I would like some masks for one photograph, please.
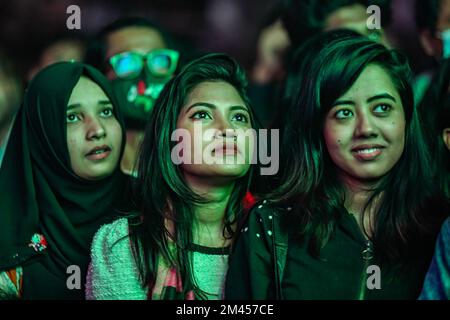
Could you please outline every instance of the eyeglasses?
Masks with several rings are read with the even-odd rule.
[[[173,74],[177,65],[179,57],[179,52],[168,49],[157,49],[145,54],[129,51],[120,53],[113,56],[109,59],[109,61],[114,71],[119,78],[127,79],[131,79],[136,77],[140,74],[145,63],[152,76],[159,77],[166,77]]]

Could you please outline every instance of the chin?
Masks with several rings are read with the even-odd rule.
[[[99,180],[101,180],[109,176],[111,174],[93,174],[91,175],[83,177],[88,180],[94,181]]]
[[[207,177],[212,179],[216,178],[220,178],[237,179],[243,177],[248,171],[248,167],[243,168],[242,166],[236,165],[219,165],[215,166],[199,169],[201,170],[184,170],[188,173],[200,177]]]
[[[365,179],[375,179],[380,178],[384,176],[389,172],[390,172],[393,166],[387,164],[379,163],[368,163],[361,165],[359,164],[352,167],[348,167],[348,173],[349,173],[356,178]]]
[[[211,175],[212,177],[214,176],[222,178],[238,179],[244,176],[245,176],[246,172],[239,171],[239,172],[229,170],[231,171],[226,171],[216,172],[215,171],[213,175]]]
[[[387,172],[381,172],[378,170],[376,171],[361,171],[355,172],[351,175],[355,178],[362,181],[375,181],[380,179],[385,176]]]
[[[220,165],[214,166],[211,169],[218,175],[230,175],[240,177],[244,175],[248,172],[250,166],[246,165],[234,164],[226,165],[228,164],[224,164]]]
[[[87,180],[100,180],[105,178],[111,175],[114,171],[114,169],[111,169],[107,168],[109,169],[99,170],[93,170],[87,175],[85,176],[88,176]]]

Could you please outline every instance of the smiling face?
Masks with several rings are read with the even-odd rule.
[[[192,140],[187,143],[181,142],[184,147],[191,149],[191,164],[182,164],[182,168],[185,175],[231,178],[235,179],[244,175],[248,171],[253,149],[253,145],[251,141],[245,138],[245,130],[252,128],[249,110],[235,88],[227,82],[204,82],[197,85],[190,93],[178,117],[177,128],[187,130]],[[210,159],[222,159],[222,164],[211,164]],[[201,129],[203,134],[199,135],[195,128]],[[194,159],[201,159],[199,163]]]
[[[369,37],[373,40],[381,43],[388,46],[389,44],[387,39],[383,28],[377,29],[368,29],[367,24],[369,14],[366,12],[367,8],[361,4],[357,3],[339,8],[333,12],[326,18],[324,30],[326,31],[344,28],[352,30]]]
[[[121,127],[113,113],[113,106],[110,100],[102,89],[95,83],[91,80],[85,77],[81,77],[73,90],[68,103],[66,120],[67,122],[67,140],[68,148],[72,170],[80,177],[89,180],[95,180],[104,178],[110,175],[116,168],[118,164],[120,155],[122,139],[122,132]]]
[[[344,180],[373,181],[379,179],[389,172],[399,160],[403,152],[405,143],[405,128],[406,124],[404,111],[400,96],[387,72],[380,66],[374,64],[366,67],[348,91],[336,100],[332,108],[327,112],[324,122],[324,137],[328,152],[338,171],[340,177]]]

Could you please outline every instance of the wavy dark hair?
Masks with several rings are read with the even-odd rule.
[[[370,208],[374,203],[374,199],[379,199],[374,228],[371,239],[379,257],[394,259],[408,252],[425,231],[425,220],[423,208],[433,189],[430,181],[431,171],[427,149],[424,140],[417,112],[414,105],[411,83],[412,74],[406,58],[401,54],[367,38],[348,31],[338,30],[324,33],[309,40],[295,52],[285,87],[284,100],[280,130],[281,137],[279,174],[272,182],[272,191],[268,196],[276,202],[294,204],[295,208],[289,219],[295,219],[289,224],[300,226],[300,237],[311,236],[308,249],[316,256],[332,235],[337,221],[344,211],[345,193],[343,184],[338,179],[335,165],[329,156],[323,135],[324,119],[332,104],[350,88],[367,65],[376,64],[386,71],[399,93],[404,110],[406,122],[405,145],[403,154],[392,170],[383,177],[368,199],[365,209]]]
[[[252,110],[246,92],[247,82],[244,71],[235,60],[224,54],[209,54],[191,62],[175,77],[168,82],[156,102],[146,128],[144,140],[140,150],[136,188],[139,212],[130,219],[130,233],[142,282],[144,287],[151,287],[155,280],[157,269],[157,259],[160,254],[169,264],[180,272],[185,290],[193,289],[196,295],[202,297],[202,292],[195,283],[191,258],[188,250],[193,241],[192,227],[194,214],[193,207],[198,204],[207,204],[208,200],[201,197],[190,189],[183,177],[181,168],[171,161],[171,151],[177,142],[171,141],[171,134],[176,128],[178,116],[189,94],[198,84],[208,81],[222,81],[231,84],[237,91],[249,109],[253,128],[255,124]],[[237,179],[226,209],[225,218],[224,237],[232,238],[234,234],[232,226],[239,221],[244,212],[242,201],[248,189],[253,170],[251,166],[246,175]],[[165,220],[172,221],[176,227],[173,235],[165,224]],[[174,254],[169,247],[169,239],[175,242],[177,249]]]
[[[445,128],[450,128],[450,58],[441,62],[437,69],[437,73],[435,74],[420,106],[420,112],[424,122],[424,126],[433,161],[432,161],[434,172],[433,177],[435,182],[443,192],[446,198],[450,200],[450,152],[445,145],[442,137],[442,133]]]

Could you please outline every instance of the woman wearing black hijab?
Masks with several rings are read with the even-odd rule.
[[[82,299],[84,295],[84,284],[92,237],[100,226],[116,217],[118,213],[115,209],[119,195],[123,197],[126,178],[120,171],[119,163],[124,149],[124,126],[118,103],[106,78],[94,68],[84,64],[73,62],[63,62],[52,65],[40,72],[32,81],[27,90],[22,107],[15,122],[0,174],[0,274],[9,276],[15,283],[17,296],[27,299]],[[0,299],[2,282],[0,278]]]

